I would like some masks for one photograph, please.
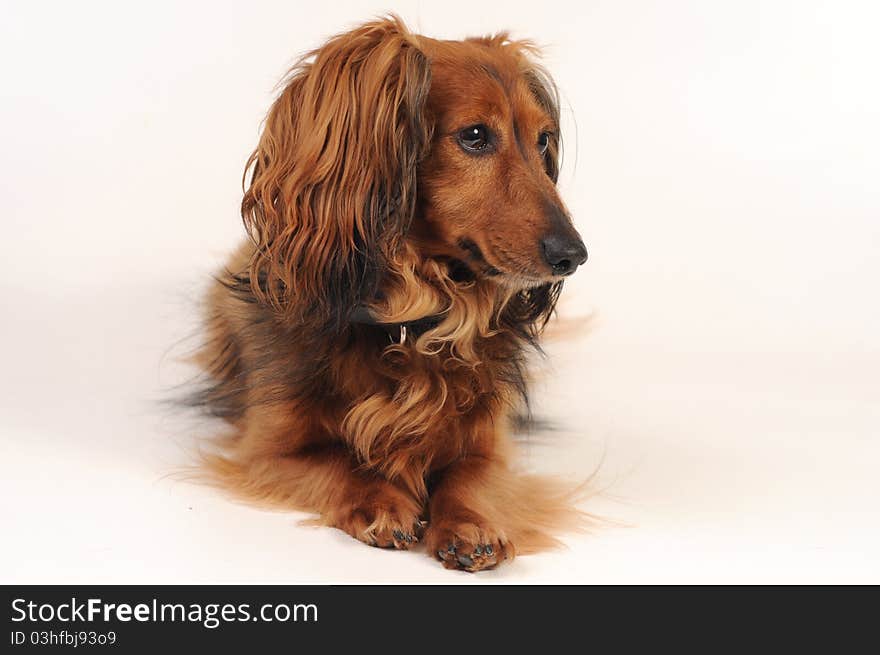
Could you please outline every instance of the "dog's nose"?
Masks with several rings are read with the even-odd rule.
[[[554,275],[565,276],[574,273],[578,266],[587,261],[587,251],[582,241],[578,238],[552,233],[544,238],[541,243],[542,250],[545,260],[550,267]]]

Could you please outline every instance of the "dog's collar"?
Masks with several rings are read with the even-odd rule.
[[[358,305],[351,315],[350,322],[354,324],[369,325],[379,328],[387,333],[392,342],[402,344],[409,338],[416,339],[426,332],[438,326],[445,319],[443,314],[431,315],[411,321],[396,323],[388,323],[377,320],[367,305]]]

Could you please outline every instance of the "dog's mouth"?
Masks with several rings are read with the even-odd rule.
[[[559,281],[563,276],[535,273],[530,267],[524,266],[512,261],[491,263],[477,243],[467,238],[460,238],[457,244],[463,255],[462,260],[458,265],[470,271],[471,276],[492,279],[500,285],[516,289],[525,289]],[[455,269],[456,275],[463,275],[459,270]]]

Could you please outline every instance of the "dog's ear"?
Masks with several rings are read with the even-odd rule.
[[[539,104],[549,115],[556,128],[550,135],[547,149],[544,154],[544,166],[549,177],[556,183],[559,175],[561,150],[560,115],[560,106],[558,89],[549,75],[543,68],[532,63],[525,70],[524,74],[530,89]]]
[[[242,204],[243,220],[256,247],[249,272],[252,289],[259,299],[290,317],[339,330],[355,307],[375,293],[385,264],[405,236],[415,210],[417,165],[429,148],[432,128],[423,113],[430,85],[430,64],[400,20],[392,16],[335,37],[294,67],[281,94],[269,112],[259,144],[247,164],[253,175]]]

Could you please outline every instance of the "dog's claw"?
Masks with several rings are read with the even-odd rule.
[[[485,554],[488,556],[492,556],[494,551],[493,547],[490,543],[485,546]]]
[[[465,555],[460,555],[456,558],[460,564],[465,567],[472,567],[474,563],[473,559]]]
[[[392,533],[395,539],[399,541],[403,541],[405,540],[405,536],[403,532],[399,530],[394,530]]]

